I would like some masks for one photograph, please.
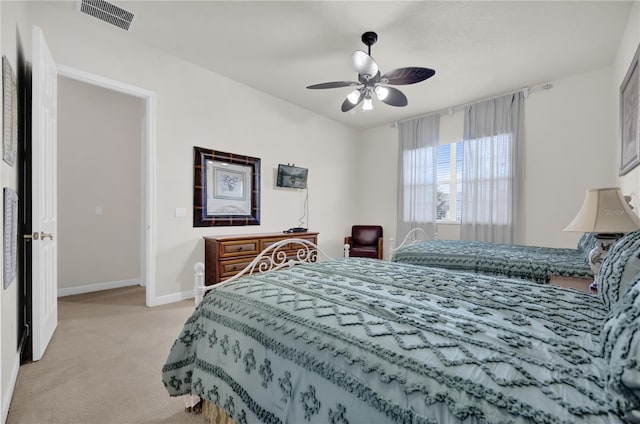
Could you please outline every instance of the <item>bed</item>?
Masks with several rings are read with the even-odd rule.
[[[392,251],[391,260],[397,262],[494,275],[527,279],[540,283],[549,283],[553,276],[593,279],[593,273],[588,262],[589,251],[595,246],[595,237],[590,233],[585,233],[575,249],[515,245],[473,241],[449,240],[428,240],[403,245]]]
[[[640,275],[636,271],[640,242],[640,232],[626,242],[616,244],[602,267],[598,295],[547,285],[534,285],[522,280],[361,258],[329,260],[236,278],[214,288],[196,308],[172,346],[161,374],[170,396],[194,395],[226,414],[226,419],[239,423],[267,422],[298,423],[314,422],[351,423],[640,423]]]

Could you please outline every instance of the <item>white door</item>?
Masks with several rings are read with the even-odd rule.
[[[33,31],[32,92],[32,266],[32,295],[33,361],[41,359],[57,326],[57,165],[57,69],[40,28],[34,26]]]

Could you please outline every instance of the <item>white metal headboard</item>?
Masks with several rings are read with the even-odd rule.
[[[426,240],[426,232],[421,228],[414,228],[406,235],[401,244],[397,247],[393,246],[395,241],[392,237],[390,240],[389,255],[389,261],[393,257],[393,253],[402,247],[410,245],[421,242]]]
[[[266,248],[247,265],[242,271],[230,278],[218,284],[206,286],[204,275],[204,264],[200,262],[195,264],[194,268],[195,272],[195,283],[194,290],[196,307],[201,303],[206,292],[220,287],[245,275],[250,275],[256,272],[261,273],[278,270],[285,267],[289,268],[297,264],[316,262],[319,256],[331,259],[333,259],[323,251],[314,243],[308,240],[297,238],[288,238],[272,244]],[[295,250],[295,257],[288,256],[286,250],[290,251]]]

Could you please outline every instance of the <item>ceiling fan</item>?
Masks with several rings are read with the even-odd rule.
[[[352,55],[352,64],[358,75],[358,82],[352,81],[340,81],[323,83],[307,86],[308,89],[327,89],[362,85],[350,93],[342,104],[341,111],[346,112],[363,102],[363,110],[369,110],[373,109],[372,100],[374,94],[380,101],[393,106],[402,107],[408,104],[406,96],[399,90],[388,85],[405,85],[417,83],[432,77],[435,73],[433,69],[418,67],[412,67],[398,68],[381,75],[377,64],[371,56],[371,46],[376,43],[378,37],[375,32],[365,32],[362,36],[362,42],[368,46],[368,53],[357,49]]]

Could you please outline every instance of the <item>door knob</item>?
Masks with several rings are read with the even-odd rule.
[[[36,240],[40,239],[43,240],[47,238],[48,238],[53,241],[53,235],[51,234],[45,233],[42,231],[39,233],[35,232],[32,234],[27,234],[23,235],[23,238],[27,240]]]

